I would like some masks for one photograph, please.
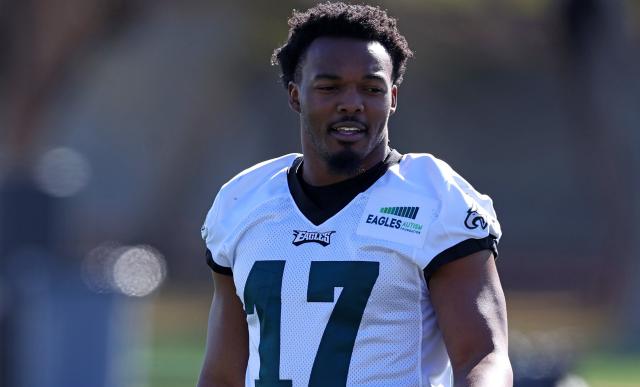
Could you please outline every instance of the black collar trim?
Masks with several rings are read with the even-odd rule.
[[[347,205],[360,193],[365,191],[370,187],[394,165],[399,163],[402,157],[400,153],[392,149],[385,159],[360,175],[337,183],[325,186],[311,186],[303,180],[299,171],[303,161],[303,157],[296,158],[287,172],[287,179],[290,192],[295,203],[303,215],[316,226],[321,224],[336,214]]]

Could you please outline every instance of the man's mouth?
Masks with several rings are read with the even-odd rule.
[[[340,122],[335,124],[330,127],[330,132],[336,137],[341,140],[355,139],[363,136],[366,131],[366,127],[362,123],[353,121],[349,121],[347,122]]]
[[[364,129],[362,129],[354,127],[335,127],[337,128],[332,128],[332,130],[338,133],[347,135],[359,133],[364,131]]]

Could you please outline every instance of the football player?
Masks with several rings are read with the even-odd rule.
[[[494,261],[501,232],[490,197],[479,193],[446,163],[425,152],[401,154],[389,147],[388,117],[395,112],[406,61],[412,54],[394,19],[379,7],[322,2],[309,10],[292,14],[288,41],[274,52],[273,60],[281,69],[290,107],[299,115],[302,154],[291,154],[260,163],[240,173],[220,189],[202,228],[209,266],[213,269],[215,292],[210,314],[206,354],[199,382],[199,387],[226,386],[286,387],[317,386],[511,386],[512,372],[507,353],[507,322],[505,302]]]

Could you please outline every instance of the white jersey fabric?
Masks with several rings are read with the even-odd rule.
[[[491,239],[496,242],[502,234],[490,198],[479,193],[446,163],[428,154],[406,154],[365,191],[359,194],[344,208],[320,225],[314,225],[300,211],[291,195],[287,180],[288,170],[299,154],[290,154],[257,165],[242,172],[221,188],[207,216],[202,231],[213,265],[232,274],[237,293],[247,313],[250,352],[246,377],[246,386],[429,386],[448,387],[453,385],[451,365],[436,320],[423,271],[434,258],[444,253],[453,254],[457,247],[469,240]]]

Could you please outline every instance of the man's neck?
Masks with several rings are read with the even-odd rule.
[[[386,145],[374,150],[364,159],[359,167],[352,173],[339,173],[333,172],[326,161],[319,157],[304,157],[304,161],[302,165],[302,177],[307,184],[314,186],[323,186],[337,183],[357,176],[365,172],[377,164],[385,159],[390,152],[390,146]]]

